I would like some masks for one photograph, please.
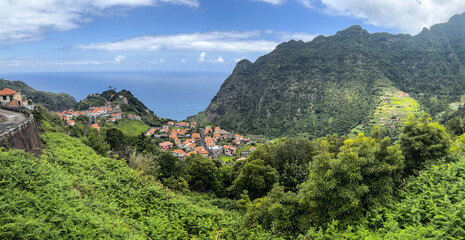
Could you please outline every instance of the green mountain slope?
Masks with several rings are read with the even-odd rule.
[[[112,89],[111,89],[98,94],[93,94],[89,95],[74,106],[78,110],[86,110],[90,107],[95,106],[100,106],[104,105],[108,101],[109,101],[115,104],[119,104],[123,112],[128,114],[139,115],[144,122],[149,125],[154,126],[160,126],[163,122],[167,122],[168,120],[158,117],[153,111],[149,109],[138,99],[129,91],[124,89],[122,91],[118,92]],[[127,102],[123,102],[123,98],[127,98]]]
[[[241,216],[238,212],[222,209],[209,202],[208,197],[199,195],[185,196],[174,193],[165,188],[152,177],[138,173],[127,166],[124,161],[101,157],[79,140],[60,133],[47,133],[41,136],[47,150],[39,159],[18,150],[12,150],[8,152],[0,152],[0,231],[0,238],[5,239],[210,239],[271,239],[268,234],[259,229],[245,227]]]
[[[228,129],[272,136],[295,136],[316,137],[331,133],[345,134],[358,125],[372,118],[384,93],[384,89],[391,87],[410,94],[412,98],[418,101],[423,109],[434,115],[445,110],[450,103],[458,100],[465,91],[465,36],[465,15],[453,16],[449,22],[433,26],[431,30],[425,29],[416,36],[402,34],[394,35],[386,33],[370,34],[359,26],[353,26],[330,37],[318,36],[312,42],[292,41],[280,44],[270,53],[257,59],[255,63],[245,60],[239,62],[231,75],[225,80],[216,96],[212,100],[205,113],[212,122]]]
[[[72,108],[76,104],[76,100],[68,94],[64,93],[54,93],[35,90],[23,82],[21,81],[11,81],[0,79],[0,88],[8,88],[12,89],[16,91],[20,91],[22,95],[26,95],[27,98],[32,100],[35,103],[39,103],[51,110],[56,111],[60,111]]]

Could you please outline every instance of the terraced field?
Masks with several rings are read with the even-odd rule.
[[[396,131],[402,124],[408,120],[408,116],[413,114],[414,115],[420,113],[419,105],[415,99],[409,96],[409,94],[397,90],[392,88],[387,88],[383,96],[380,96],[380,102],[376,110],[371,119],[366,122],[356,126],[347,137],[353,138],[359,133],[369,133],[376,125],[382,129],[388,129],[391,131]]]

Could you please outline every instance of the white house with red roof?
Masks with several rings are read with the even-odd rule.
[[[9,106],[17,107],[22,106],[27,106],[28,104],[28,100],[23,98],[20,92],[19,91],[15,91],[11,89],[7,88],[4,88],[4,89],[0,91],[0,103],[4,106],[8,105]]]

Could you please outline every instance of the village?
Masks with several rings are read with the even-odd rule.
[[[115,122],[120,119],[125,118],[138,120],[142,120],[140,116],[131,114],[124,114],[121,110],[119,103],[107,102],[104,106],[92,107],[85,111],[76,111],[72,109],[61,111],[63,112],[57,112],[58,116],[64,120],[67,125],[73,126],[77,123],[72,119],[75,117],[84,116],[95,119],[106,118],[106,122]],[[128,104],[127,98],[123,96],[119,96],[122,104]],[[92,126],[90,127],[100,130],[100,126],[96,123],[90,125]]]
[[[162,151],[170,151],[177,157],[184,158],[193,154],[198,154],[208,158],[217,158],[226,163],[227,162],[234,159],[238,155],[238,157],[246,157],[256,149],[250,139],[238,134],[234,134],[222,129],[219,127],[206,126],[202,128],[196,126],[197,122],[175,122],[171,121],[160,127],[153,127],[147,130],[144,134],[147,136],[151,136],[154,138],[165,138],[168,140],[157,144]],[[239,149],[241,153],[237,154]]]
[[[157,144],[161,151],[170,151],[173,155],[182,159],[193,154],[198,154],[208,158],[216,158],[226,163],[237,158],[247,157],[250,153],[256,149],[250,139],[238,134],[231,133],[218,127],[204,126],[206,127],[198,127],[196,122],[178,122],[170,121],[159,127],[151,127],[144,132],[144,135],[152,138],[166,141]],[[97,123],[97,119],[104,119],[105,122],[114,122],[124,118],[137,120],[141,120],[140,116],[132,114],[125,114],[121,109],[120,104],[128,104],[127,98],[119,95],[120,103],[107,102],[104,106],[94,106],[84,111],[76,111],[72,109],[66,110],[61,112],[57,112],[58,116],[69,126],[74,126],[76,123],[74,119],[80,116],[84,116],[90,118],[89,126],[99,131],[101,126]]]

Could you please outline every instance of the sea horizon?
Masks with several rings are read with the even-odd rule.
[[[75,98],[78,102],[90,94],[101,93],[110,87],[114,88],[118,91],[125,89],[129,91],[142,102],[151,110],[160,117],[178,120],[183,120],[204,110],[218,91],[221,85],[230,73],[222,72],[167,71],[85,71],[81,72],[38,72],[16,73],[5,73],[0,75],[0,78],[7,80],[18,80],[24,82],[36,90],[58,93],[67,93]]]

